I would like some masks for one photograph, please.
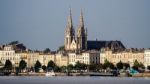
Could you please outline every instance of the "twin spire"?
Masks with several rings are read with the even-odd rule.
[[[72,12],[70,7],[69,11],[70,13],[68,19],[68,27],[71,28],[73,27],[72,16]],[[83,15],[83,10],[81,9],[80,19],[79,22],[80,20],[79,25],[80,27],[84,28],[84,24]]]

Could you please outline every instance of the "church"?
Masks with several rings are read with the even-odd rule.
[[[101,50],[103,48],[108,48],[114,50],[120,50],[125,49],[125,47],[122,43],[121,41],[105,41],[91,40],[87,40],[87,28],[85,28],[84,23],[83,13],[82,9],[81,12],[79,20],[79,25],[78,23],[76,34],[75,32],[74,25],[73,27],[72,14],[71,10],[70,8],[70,13],[68,17],[68,20],[67,25],[65,31],[65,38],[64,42],[65,40],[64,45],[66,46],[64,46],[66,51],[73,52],[81,52],[89,50]]]

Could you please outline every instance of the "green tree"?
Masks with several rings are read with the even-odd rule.
[[[19,41],[13,41],[8,44],[10,45],[14,45],[19,44]]]
[[[67,68],[67,66],[62,66],[60,67],[61,71],[62,72],[66,72]]]
[[[45,73],[47,68],[44,64],[42,67],[43,71],[45,71]]]
[[[27,63],[23,60],[21,60],[19,64],[19,69],[21,69],[21,71],[25,69],[27,65]]]
[[[80,63],[79,61],[77,62],[76,63],[74,67],[76,70],[83,70],[87,69],[87,65],[83,63]]]
[[[109,67],[110,69],[114,69],[115,67],[113,63],[109,63]]]
[[[134,64],[132,68],[138,71],[139,71],[140,63],[136,60],[135,59]]]
[[[89,66],[89,70],[94,71],[96,70],[96,64],[90,64]]]
[[[42,52],[46,53],[50,53],[52,51],[48,48],[47,48]]]
[[[109,66],[110,63],[106,58],[103,65],[102,64],[103,69],[107,69]]]
[[[8,71],[12,70],[13,65],[12,64],[10,60],[6,60],[4,67],[4,69]]]
[[[147,69],[150,70],[150,66],[147,66]]]
[[[39,71],[41,67],[41,63],[37,60],[34,66],[35,72],[39,72]]]
[[[145,67],[143,63],[139,63],[139,67],[142,69],[145,69]]]
[[[72,64],[68,64],[70,65],[67,65],[67,70],[73,70],[74,66]]]
[[[54,69],[56,65],[51,59],[48,63],[47,67],[48,71],[50,69]]]
[[[60,72],[61,70],[59,66],[55,65],[54,70],[56,72]]]
[[[102,67],[104,68],[102,69],[108,69],[106,68],[114,69],[115,68],[114,64],[110,62],[106,59]]]
[[[124,68],[125,70],[129,68],[130,68],[130,67],[129,63],[123,63]]]
[[[97,64],[96,67],[97,70],[99,70],[103,69],[103,65],[101,64]]]
[[[117,63],[116,66],[118,69],[123,69],[123,63],[121,61]]]
[[[57,51],[63,51],[65,49],[64,45],[62,46],[60,46]]]

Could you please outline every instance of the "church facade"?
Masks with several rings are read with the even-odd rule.
[[[77,33],[75,33],[75,31],[72,20],[72,14],[70,9],[70,14],[68,18],[68,22],[65,30],[65,50],[68,51],[77,51],[86,50],[87,48],[87,29],[85,29],[84,24],[83,16],[83,12],[81,10],[80,21],[77,29]]]
[[[90,50],[101,50],[103,48],[108,48],[114,50],[121,50],[125,49],[124,45],[120,42],[122,41],[105,41],[91,40],[87,40],[87,28],[85,28],[84,24],[83,11],[81,10],[80,18],[79,19],[79,23],[77,27],[77,29],[76,33],[73,25],[72,16],[71,10],[70,8],[70,13],[68,17],[68,21],[65,31],[65,41],[64,39],[65,43],[64,41],[65,49],[66,51],[79,52]]]

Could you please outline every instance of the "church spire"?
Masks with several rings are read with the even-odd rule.
[[[68,17],[68,27],[71,28],[72,28],[73,25],[72,20],[72,15],[71,8],[69,8],[69,13],[70,13]]]
[[[79,23],[80,27],[84,27],[84,23],[83,16],[83,10],[81,8],[80,20],[80,25]]]

